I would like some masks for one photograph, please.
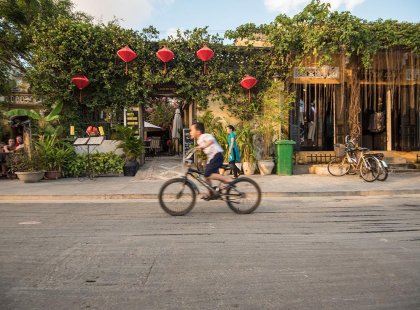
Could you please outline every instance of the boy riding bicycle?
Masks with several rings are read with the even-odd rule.
[[[219,168],[223,167],[224,158],[223,154],[223,150],[219,144],[216,140],[211,134],[205,133],[205,129],[204,124],[200,122],[195,122],[190,127],[190,134],[192,138],[196,139],[198,145],[195,149],[203,150],[207,157],[207,163],[204,175],[207,183],[211,186],[211,180],[215,180],[224,183],[229,183],[233,181],[232,177],[227,176],[223,176],[219,174]],[[203,197],[203,199],[208,200],[216,199],[219,197],[219,193],[216,191],[214,191]]]

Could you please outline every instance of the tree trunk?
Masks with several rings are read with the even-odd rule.
[[[361,130],[360,115],[361,111],[360,102],[360,82],[357,76],[357,68],[353,68],[351,77],[350,82],[351,91],[350,95],[349,118],[350,134],[351,138],[355,139],[355,141],[359,141],[361,134]]]

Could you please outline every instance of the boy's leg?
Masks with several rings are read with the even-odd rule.
[[[213,180],[219,181],[223,183],[229,183],[233,181],[233,179],[229,176],[223,176],[219,174],[213,173],[213,175],[212,173],[208,179]]]

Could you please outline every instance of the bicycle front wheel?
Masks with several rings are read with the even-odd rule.
[[[347,157],[342,158],[338,158],[336,157],[331,160],[328,164],[328,171],[331,175],[336,176],[342,176],[348,173],[350,169],[350,164],[348,161]]]
[[[183,178],[175,178],[177,179],[172,179],[163,184],[159,192],[158,196],[160,205],[163,210],[167,213],[173,216],[181,216],[186,214],[192,210],[195,204],[196,200],[196,193],[194,188],[192,184],[187,180]]]
[[[363,179],[368,182],[372,182],[376,180],[378,177],[381,171],[380,163],[378,159],[374,157],[365,157],[363,162],[361,163],[360,170],[360,174]]]
[[[231,183],[231,187],[228,188],[226,192],[226,202],[230,209],[236,213],[241,214],[249,214],[256,210],[260,204],[262,195],[261,190],[258,184],[253,180],[245,177],[241,177]]]

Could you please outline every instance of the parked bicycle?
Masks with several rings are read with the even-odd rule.
[[[383,166],[377,157],[373,154],[368,154],[369,149],[360,147],[356,147],[354,142],[346,135],[345,144],[337,144],[334,146],[335,156],[328,164],[328,170],[331,175],[336,176],[342,176],[346,174],[354,174],[358,172],[363,179],[368,182],[374,182],[383,172]]]
[[[162,209],[169,214],[173,216],[181,216],[190,212],[195,205],[197,194],[200,194],[199,188],[193,180],[196,181],[218,197],[217,200],[221,200],[225,201],[230,209],[236,213],[241,214],[249,214],[256,210],[260,204],[262,195],[259,185],[253,180],[245,177],[241,177],[226,185],[227,186],[219,191],[219,187],[213,187],[207,184],[204,178],[204,173],[192,167],[193,163],[191,159],[195,151],[193,148],[187,155],[186,164],[188,168],[184,176],[182,177],[169,180],[163,184],[159,192],[159,202]],[[226,165],[221,168],[228,171],[230,167]]]
[[[365,155],[368,156],[372,156],[376,157],[379,161],[380,165],[380,172],[377,179],[379,181],[384,181],[388,178],[389,172],[389,168],[387,164],[384,159],[384,154],[382,153],[369,153]]]

